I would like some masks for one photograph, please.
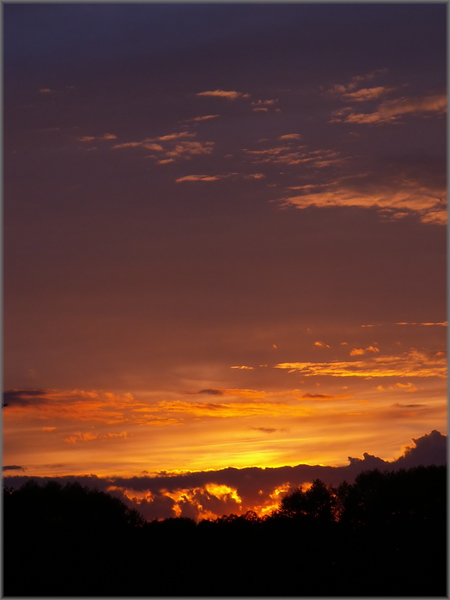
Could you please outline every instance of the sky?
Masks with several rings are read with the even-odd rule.
[[[5,473],[25,477],[92,477],[114,482],[144,478],[148,496],[129,496],[147,504],[147,515],[179,514],[173,495],[151,496],[151,479],[197,473],[200,489],[222,507],[238,493],[232,479],[212,479],[208,473],[252,469],[281,476],[261,490],[265,507],[296,466],[344,469],[367,456],[392,464],[427,439],[440,448],[447,434],[446,157],[446,3],[402,4],[160,4],[4,3],[4,358],[3,461]],[[195,492],[183,500],[192,509]]]

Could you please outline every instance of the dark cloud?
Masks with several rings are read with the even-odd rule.
[[[317,394],[307,393],[302,395],[303,398],[312,398],[327,399],[335,397],[335,396],[324,394]]]
[[[260,427],[252,427],[252,429],[266,433],[273,433],[277,431],[281,431],[281,429],[272,428]]]
[[[414,446],[406,448],[404,455],[395,461],[396,465],[401,468],[408,468],[421,465],[425,466],[446,464],[447,458],[447,436],[443,436],[439,431],[433,430],[432,432],[417,439],[413,439]]]
[[[220,395],[223,395],[223,391],[218,389],[203,389],[197,392],[199,394]]]
[[[389,463],[375,456],[366,453],[363,454],[363,459],[348,457],[349,463],[350,463],[348,468],[353,469],[355,468],[359,470],[362,466],[362,470],[377,469],[384,467],[389,464]]]
[[[3,471],[14,471],[16,470],[25,471],[25,469],[23,467],[14,465],[9,465],[7,466],[3,466]]]

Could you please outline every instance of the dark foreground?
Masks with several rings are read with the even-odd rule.
[[[189,519],[167,519],[161,522],[144,523],[139,515],[111,496],[73,484],[63,487],[53,482],[41,487],[31,483],[16,491],[4,490],[4,596],[397,596],[447,596],[446,467],[421,467],[395,473],[368,472],[360,475],[353,485],[343,484],[336,490],[317,480],[308,492],[296,491],[284,498],[278,511],[262,520],[252,513],[196,523]]]

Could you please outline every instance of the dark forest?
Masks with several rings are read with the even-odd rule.
[[[277,510],[262,519],[252,512],[196,522],[186,517],[147,522],[136,512],[111,495],[72,483],[64,486],[52,481],[41,487],[32,480],[17,490],[4,488],[4,595],[13,596],[447,596],[446,467],[431,466],[393,472],[369,471],[360,474],[352,485],[344,482],[336,488],[316,479],[309,489],[295,488],[284,496]]]

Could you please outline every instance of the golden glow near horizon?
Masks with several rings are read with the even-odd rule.
[[[446,405],[445,392],[446,360],[443,350],[429,352],[412,349],[395,355],[385,354],[372,344],[360,346],[361,352],[352,352],[357,346],[341,346],[340,352],[350,354],[352,360],[341,360],[275,363],[267,366],[256,366],[240,379],[265,377],[267,388],[260,390],[249,387],[218,387],[210,380],[209,386],[198,390],[156,393],[90,390],[20,390],[9,392],[11,400],[4,412],[6,463],[22,465],[36,475],[67,474],[77,465],[76,474],[88,473],[94,455],[97,474],[118,473],[137,474],[141,471],[191,471],[233,467],[269,466],[274,467],[299,464],[344,464],[348,455],[360,455],[374,444],[381,459],[392,459],[409,440],[408,435],[400,436],[398,448],[383,448],[387,432],[410,423],[413,432],[419,422],[424,429],[438,427],[443,434],[446,429]],[[334,344],[315,344],[320,355],[333,351]],[[17,432],[27,430],[28,445],[16,442]],[[287,378],[285,382],[272,379],[284,370]],[[49,458],[55,453],[60,457],[57,465]],[[291,381],[299,387],[284,388]]]

